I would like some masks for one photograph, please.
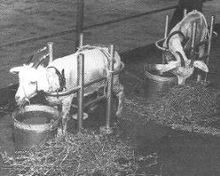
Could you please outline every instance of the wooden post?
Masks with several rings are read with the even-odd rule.
[[[80,88],[77,93],[78,105],[78,131],[80,134],[83,127],[83,107],[84,91],[84,56],[83,54],[79,54],[77,58],[77,68],[78,66],[77,70],[78,74],[77,72],[77,79],[78,79],[77,81],[78,85]]]
[[[210,58],[211,47],[212,41],[213,29],[215,20],[215,16],[211,16],[211,20],[210,29],[208,42],[207,55],[206,64],[208,67]],[[208,73],[205,73],[205,77],[204,82],[207,82],[207,79]]]
[[[75,50],[77,50],[77,49],[80,45],[80,34],[83,33],[83,29],[84,13],[84,0],[77,0],[77,9],[76,24],[76,37],[75,46]]]
[[[47,43],[48,47],[49,61],[50,64],[53,60],[53,42],[49,42]]]

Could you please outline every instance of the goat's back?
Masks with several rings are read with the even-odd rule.
[[[195,22],[196,24],[196,37],[195,44],[197,44],[205,39],[208,33],[208,27],[207,22],[204,16],[201,12],[195,10],[191,12],[190,12],[169,32],[172,33],[175,31],[181,31],[184,35],[186,39],[190,39],[190,41],[192,37],[193,25]],[[192,41],[188,42],[191,43],[191,42]]]
[[[56,59],[47,66],[53,66],[57,68],[60,72],[64,69],[64,73],[66,81],[66,88],[69,89],[73,88],[73,87],[77,86],[77,57],[80,53],[84,54],[84,70],[85,74],[84,78],[85,82],[86,83],[99,78],[100,78],[107,75],[106,74],[109,62],[107,61],[111,58],[108,58],[109,54],[108,52],[108,48],[97,48],[93,49],[86,49],[64,57]],[[121,60],[120,57],[117,52],[115,52],[114,63],[114,69],[117,70],[119,69]],[[102,86],[97,84],[92,87],[97,87]],[[90,92],[89,88],[84,91]]]

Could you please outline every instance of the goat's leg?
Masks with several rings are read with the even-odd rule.
[[[178,85],[184,85],[186,81],[186,78],[182,76],[177,76],[178,80]]]
[[[205,54],[205,45],[203,45],[199,47],[198,50],[199,55],[198,56],[199,58],[203,58],[203,57]],[[197,74],[198,72],[197,78],[197,82],[201,82],[202,80],[202,71],[198,69],[197,70]]]
[[[122,84],[121,85],[119,81],[119,77],[117,74],[114,79],[113,89],[113,93],[116,95],[118,100],[118,104],[116,114],[117,117],[121,117],[123,109],[124,99],[124,86]]]

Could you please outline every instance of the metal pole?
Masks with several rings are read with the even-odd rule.
[[[169,21],[169,17],[170,16],[166,15],[165,28],[164,35],[164,39],[166,39],[168,35],[168,27]],[[162,55],[162,64],[164,64],[165,63],[165,59]]]
[[[190,65],[191,67],[194,62],[195,58],[194,59],[195,55],[194,56],[195,52],[195,46],[196,32],[197,25],[195,21],[193,24],[192,32],[191,30],[192,34],[191,32],[191,35],[192,40],[191,43],[190,55],[191,61]],[[198,78],[197,76],[197,80],[198,82]]]
[[[193,57],[192,59],[194,60],[194,51],[195,47],[194,49],[195,45],[196,33],[196,31],[197,25],[195,21],[193,24],[192,34],[192,38],[191,49],[191,57]]]
[[[187,14],[187,9],[184,9],[183,14],[183,19]]]
[[[215,21],[215,16],[211,16],[211,20],[210,29],[208,42],[207,55],[206,64],[208,67],[209,63],[211,49],[212,40],[213,30],[214,25]],[[205,81],[206,83],[208,74],[206,71],[205,76],[204,82]]]
[[[78,102],[78,132],[82,132],[81,131],[83,127],[82,125],[83,121],[83,107],[84,91],[84,55],[80,53],[77,58],[77,81],[78,85],[80,88],[78,92],[77,91],[78,96],[77,94]]]
[[[53,42],[49,42],[47,43],[48,47],[49,61],[50,64],[53,60]]]
[[[166,39],[168,35],[168,29],[169,17],[170,16],[166,15],[166,19],[165,26],[164,38]]]
[[[77,50],[77,49],[80,45],[80,35],[83,31],[83,27],[84,15],[84,0],[77,0],[77,9],[76,24],[76,39],[75,46],[75,50]]]
[[[112,113],[112,95],[113,79],[113,74],[114,66],[113,62],[114,58],[114,45],[110,45],[110,53],[111,57],[109,65],[109,74],[107,80],[108,87],[107,88],[107,104],[106,121],[106,130],[109,131],[110,131],[110,124]]]
[[[79,47],[81,48],[83,45],[83,41],[84,37],[83,33],[80,33],[79,40]]]

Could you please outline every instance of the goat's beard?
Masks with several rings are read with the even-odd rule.
[[[17,102],[17,106],[20,108],[22,108],[28,104],[30,104],[30,102],[29,98],[25,98],[23,99],[19,102]]]
[[[28,104],[29,106],[30,102],[30,99],[36,95],[38,93],[36,93],[32,94],[32,95],[28,97],[24,97],[21,101],[17,102],[17,106],[20,108],[21,108],[27,105]]]

